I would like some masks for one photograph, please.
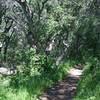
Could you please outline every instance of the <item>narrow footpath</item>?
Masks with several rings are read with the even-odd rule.
[[[59,82],[47,90],[47,92],[42,95],[39,100],[73,100],[73,98],[76,94],[77,84],[78,86],[78,81],[79,81],[81,76],[83,72],[82,64],[81,66],[79,65],[78,65],[73,68],[69,70],[68,74],[65,78],[65,79]]]

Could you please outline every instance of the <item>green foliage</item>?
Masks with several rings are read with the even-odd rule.
[[[77,94],[75,98],[75,100],[99,100],[100,96],[100,70],[99,65],[100,67],[100,61],[96,58],[92,58],[94,57],[90,58],[90,60],[86,63],[85,70],[84,74],[80,82],[79,83]]]
[[[69,68],[70,68],[80,60],[82,62],[89,62],[87,66],[85,66],[86,72],[85,70],[84,76],[82,80],[82,84],[80,81],[80,87],[84,86],[82,90],[79,89],[80,93],[78,94],[79,98],[84,95],[82,99],[88,99],[88,95],[88,91],[92,90],[93,85],[97,85],[94,87],[94,91],[90,93],[89,96],[91,97],[90,100],[95,98],[96,95],[98,100],[99,96],[98,91],[94,96],[94,92],[98,90],[100,78],[99,77],[100,71],[98,66],[100,65],[97,59],[100,59],[100,13],[99,0],[38,0],[24,0],[14,0],[16,1],[10,0],[0,0],[0,45],[2,42],[2,47],[0,47],[0,67],[3,66],[17,70],[17,73],[11,76],[7,76],[4,80],[0,79],[2,81],[0,84],[0,100],[30,100],[32,99],[37,100],[37,98],[46,88],[50,86],[55,82],[62,79],[66,73]],[[6,82],[5,80],[8,80],[7,85],[2,85],[2,82]],[[59,65],[57,67],[56,62],[61,58]],[[70,62],[69,58],[73,58],[74,59]],[[47,47],[51,50],[46,51]],[[89,86],[90,82],[94,83]],[[90,57],[92,56],[96,59]],[[67,61],[64,60],[67,58]],[[87,91],[86,93],[85,95],[85,91]]]
[[[70,66],[73,66],[74,62],[73,62],[69,60],[70,61],[63,62],[60,66],[58,70],[51,70],[50,72],[46,73],[44,73],[36,75],[31,76],[31,77],[27,75],[27,78],[26,77],[26,76],[25,76],[20,73],[19,76],[11,76],[11,78],[5,78],[1,77],[0,82],[0,91],[1,89],[0,96],[0,100],[25,100],[29,99],[27,100],[38,100],[38,98],[45,90],[46,89],[49,87],[51,87],[54,83],[63,79],[63,78],[67,73],[67,72],[70,68]]]

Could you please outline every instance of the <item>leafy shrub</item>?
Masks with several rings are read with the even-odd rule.
[[[84,75],[80,81],[79,84],[77,94],[74,100],[99,100],[100,96],[100,61],[96,58],[90,57],[89,61],[86,63]]]

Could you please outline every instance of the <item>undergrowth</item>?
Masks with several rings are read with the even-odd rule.
[[[49,73],[45,73],[39,74],[29,77],[28,76],[26,77],[20,75],[18,76],[14,75],[16,76],[12,76],[6,77],[0,76],[0,100],[38,100],[38,98],[47,88],[52,86],[55,83],[60,80],[62,80],[62,78],[66,75],[68,70],[75,64],[75,61],[70,61],[70,60],[68,61],[64,61],[64,62],[60,64],[58,69],[49,71]]]
[[[100,62],[97,58],[93,58],[93,57],[89,59],[88,59],[86,63],[84,74],[81,80],[80,79],[79,85],[77,90],[77,94],[74,100],[100,100]]]

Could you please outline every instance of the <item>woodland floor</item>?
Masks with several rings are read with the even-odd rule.
[[[39,100],[73,100],[73,98],[76,94],[76,93],[78,82],[79,81],[83,71],[83,68],[81,66],[77,66],[69,70],[68,75],[61,81],[57,83],[53,86],[50,88],[48,88],[46,92],[41,96]]]

